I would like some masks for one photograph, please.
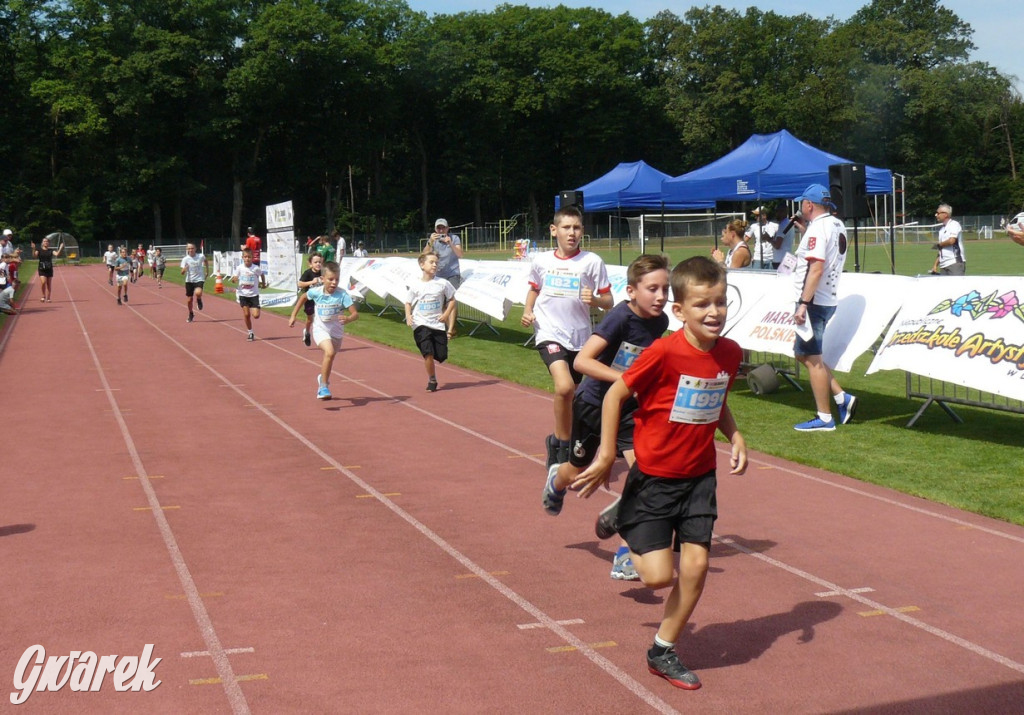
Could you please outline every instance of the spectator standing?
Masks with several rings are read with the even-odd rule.
[[[331,239],[334,241],[336,249],[334,259],[340,265],[343,259],[346,255],[346,250],[347,246],[345,238],[336,230],[332,231]]]
[[[364,258],[369,256],[368,252],[365,248],[363,241],[359,241],[356,248],[353,252],[353,256],[359,258]]]
[[[962,228],[958,221],[951,219],[952,208],[949,204],[943,203],[938,206],[936,213],[937,220],[942,224],[939,230],[937,243],[933,247],[939,252],[933,267],[933,273],[937,272],[943,275],[965,275],[965,259]]]
[[[741,269],[750,266],[752,261],[751,250],[744,239],[747,226],[745,221],[738,219],[731,221],[723,228],[721,236],[722,243],[729,249],[724,255],[718,247],[712,250],[712,257],[716,262],[721,263],[728,269]]]
[[[53,259],[60,256],[64,248],[64,244],[62,241],[56,250],[50,248],[49,238],[44,238],[38,248],[34,242],[31,243],[34,258],[38,259],[38,274],[40,278],[42,295],[40,302],[51,302],[53,270]]]
[[[435,252],[438,257],[438,268],[437,277],[445,279],[457,289],[461,286],[461,274],[459,261],[463,255],[461,240],[458,234],[451,233],[446,219],[438,218],[435,222],[435,228],[422,252]]]
[[[253,229],[250,225],[247,230],[247,236],[245,242],[242,244],[241,249],[250,249],[253,253],[253,263],[257,266],[261,266],[262,239],[254,233]]]
[[[778,224],[768,220],[767,207],[760,206],[752,212],[756,220],[749,226],[744,234],[753,255],[753,264],[755,268],[767,269],[775,267],[774,258],[774,251],[772,241],[778,229]]]
[[[853,417],[858,398],[845,392],[822,357],[824,331],[838,304],[837,291],[847,253],[845,228],[839,219],[831,215],[828,207],[832,206],[828,189],[819,184],[811,184],[798,199],[807,226],[795,255],[797,260],[793,275],[797,304],[792,318],[797,327],[794,349],[795,358],[807,368],[817,413],[812,419],[795,425],[796,431],[834,431],[836,423],[832,416],[828,398],[830,390],[838,407],[839,423],[846,424]]]

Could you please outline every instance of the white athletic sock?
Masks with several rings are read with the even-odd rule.
[[[837,405],[840,405],[844,403],[846,398],[846,392],[841,392],[835,395],[834,394],[834,399]]]
[[[817,412],[818,416],[821,421],[826,423],[832,420],[832,416],[831,413]]]

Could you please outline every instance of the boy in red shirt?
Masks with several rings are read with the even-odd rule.
[[[636,461],[628,474],[618,512],[617,529],[629,546],[631,559],[644,584],[653,590],[672,585],[672,592],[665,600],[664,615],[647,658],[649,671],[684,689],[699,689],[701,680],[678,660],[674,647],[702,593],[706,577],[713,525],[717,515],[715,430],[719,429],[731,443],[731,474],[742,474],[747,467],[746,444],[725,401],[740,364],[741,348],[731,339],[720,337],[728,315],[725,267],[701,255],[679,263],[672,272],[673,312],[684,328],[651,344],[610,387],[603,402],[601,444],[596,460],[573,484],[585,498],[606,482],[616,455],[616,440],[622,404],[634,393],[640,406],[635,413],[634,442]],[[674,579],[675,559],[673,542],[679,551],[678,580]]]

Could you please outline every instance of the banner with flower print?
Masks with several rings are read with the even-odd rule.
[[[1024,400],[1024,306],[1019,302],[1024,294],[1024,278],[1000,276],[980,277],[957,277],[943,276],[916,278],[902,302],[902,306],[867,372],[889,369],[898,369],[923,376],[963,385],[1013,399]]]

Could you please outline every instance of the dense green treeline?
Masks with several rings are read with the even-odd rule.
[[[391,0],[0,0],[0,222],[15,227],[23,240],[60,228],[84,240],[179,240],[185,237],[239,236],[247,224],[261,226],[265,204],[294,199],[300,233],[318,233],[330,225],[361,234],[421,230],[437,215],[480,224],[521,213],[545,223],[556,191],[586,183],[621,161],[642,159],[676,176],[713,160],[751,135],[785,128],[818,147],[906,175],[912,212],[926,212],[940,197],[964,212],[1016,213],[1024,202],[1024,183],[1016,169],[1024,139],[1024,108],[1010,81],[985,64],[971,61],[971,28],[935,0],[873,0],[845,23],[750,8],[743,13],[712,6],[689,9],[681,18],[666,11],[645,23],[597,10],[503,5],[489,13],[425,16]]]

